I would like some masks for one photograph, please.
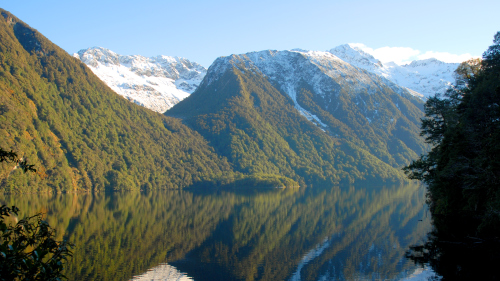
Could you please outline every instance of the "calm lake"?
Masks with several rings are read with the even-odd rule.
[[[356,187],[315,187],[279,190],[218,191],[182,190],[165,190],[150,192],[128,192],[101,194],[55,194],[1,195],[0,203],[19,206],[22,215],[44,212],[51,226],[58,230],[59,239],[68,239],[76,245],[66,273],[69,280],[334,280],[421,280],[434,273],[417,267],[404,257],[408,247],[423,241],[431,227],[425,199],[425,187],[415,184],[398,186]]]

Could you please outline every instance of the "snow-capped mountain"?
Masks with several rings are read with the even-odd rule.
[[[206,69],[197,63],[178,57],[160,56],[147,58],[139,55],[123,56],[101,47],[94,47],[87,49],[81,50],[73,56],[79,59],[83,62],[103,81],[116,92],[133,102],[157,112],[163,113],[181,100],[188,96],[194,91],[202,80],[206,73]]]
[[[246,55],[264,74],[277,80],[277,73],[287,73],[284,79],[282,87],[293,89],[289,85],[310,79],[322,79],[316,74],[309,73],[307,77],[298,74],[294,75],[290,72],[294,65],[294,60],[285,63],[284,57],[297,55],[307,57],[331,77],[346,77],[345,81],[341,79],[335,79],[340,87],[348,86],[349,91],[357,92],[353,85],[357,87],[364,84],[352,83],[360,78],[347,75],[345,71],[355,67],[360,68],[377,75],[395,92],[402,93],[401,86],[414,96],[423,97],[428,97],[436,93],[444,93],[448,87],[455,82],[453,74],[459,63],[445,63],[435,59],[418,60],[406,65],[398,65],[394,63],[383,63],[356,46],[345,44],[324,52],[295,49],[290,51],[269,51],[253,52]],[[147,58],[139,55],[123,56],[104,48],[95,47],[79,51],[74,56],[83,62],[102,80],[111,88],[118,93],[131,101],[158,112],[163,113],[177,103],[191,94],[200,84],[207,72],[203,66],[183,58],[164,56]],[[331,86],[329,82],[323,85],[316,82],[318,93]],[[311,120],[315,119],[297,104],[297,109]],[[269,56],[278,58],[269,65]],[[283,88],[290,96],[294,99],[294,93]]]
[[[453,74],[459,63],[446,63],[433,58],[422,60],[417,60],[405,65],[398,65],[392,62],[388,63],[383,63],[361,49],[353,45],[345,44],[329,50],[329,52],[350,64],[377,74],[382,76],[401,86],[408,88],[414,95],[428,97],[438,93],[444,93],[450,85],[454,84],[455,80]]]
[[[345,94],[355,101],[355,106],[359,108],[370,124],[374,120],[388,124],[390,120],[379,120],[381,116],[373,103],[373,98],[366,102],[360,93],[371,95],[376,93],[384,92],[387,87],[393,92],[406,98],[414,93],[373,72],[355,67],[329,52],[309,51],[298,49],[288,51],[275,51],[271,50],[256,52],[252,52],[240,55],[234,55],[217,59],[209,69],[209,73],[206,80],[209,84],[228,68],[240,64],[245,66],[243,71],[254,68],[266,76],[273,85],[282,92],[287,94],[294,102],[296,109],[309,120],[321,128],[326,129],[327,125],[317,116],[299,105],[297,98],[297,91],[306,85],[322,99],[321,103],[325,110],[334,112],[339,108],[336,99],[340,94]]]
[[[203,129],[207,139],[222,143],[220,130],[229,122],[234,122],[236,128],[241,123],[249,124],[247,135],[266,135],[271,133],[249,132],[261,126],[267,129],[266,124],[253,124],[260,120],[276,124],[283,122],[280,126],[288,126],[296,133],[319,130],[337,140],[354,145],[393,167],[401,167],[428,149],[419,136],[420,119],[423,115],[423,101],[413,95],[406,89],[377,74],[351,65],[329,52],[296,50],[286,51],[268,50],[218,58],[209,68],[204,79],[193,94],[165,113],[170,116],[184,118],[185,122],[192,122],[192,126],[198,126]],[[222,149],[222,155],[231,155],[232,152],[224,150],[227,144]],[[298,113],[310,121],[297,119]],[[231,132],[224,132],[229,135],[224,138],[232,138]],[[212,136],[210,129],[217,129]],[[245,113],[237,117],[237,111]]]

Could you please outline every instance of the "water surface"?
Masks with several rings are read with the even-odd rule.
[[[19,206],[22,215],[45,211],[49,222],[58,232],[59,238],[68,239],[75,244],[74,255],[65,272],[70,280],[301,280],[407,280],[422,271],[404,257],[409,246],[422,241],[430,229],[430,216],[426,210],[424,187],[411,184],[402,186],[352,187],[316,187],[282,190],[225,191],[171,190],[148,192],[127,192],[103,194],[55,194],[3,195],[0,199],[3,204]],[[430,274],[425,271],[418,276]]]

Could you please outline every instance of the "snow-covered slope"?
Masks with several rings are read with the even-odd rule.
[[[455,80],[453,76],[454,70],[458,67],[459,63],[446,63],[433,58],[424,60],[418,60],[402,66],[392,63],[383,63],[359,48],[348,44],[344,44],[328,51],[346,62],[352,65],[380,75],[403,87],[410,89],[412,93],[418,96],[420,94],[426,97],[432,96],[437,93],[444,93],[449,86],[453,84]]]
[[[123,56],[115,53],[107,49],[98,47],[81,50],[73,56],[83,62],[102,80],[111,88],[116,92],[133,102],[155,111],[162,113],[186,97],[194,91],[202,80],[206,73],[206,69],[202,66],[196,63],[183,58],[164,56],[160,56],[148,58],[139,55],[127,56]]]

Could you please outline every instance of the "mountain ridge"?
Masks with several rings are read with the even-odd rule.
[[[166,56],[158,56],[147,58],[138,55],[132,56],[121,56],[107,49],[99,47],[84,49],[73,55],[88,65],[98,77],[114,90],[131,101],[144,106],[154,111],[162,113],[192,93],[201,82],[207,70],[197,64],[186,59]],[[388,81],[406,89],[409,93],[424,99],[437,93],[444,93],[449,86],[453,84],[455,80],[453,73],[459,63],[445,63],[435,59],[418,60],[402,66],[392,63],[383,63],[361,49],[349,44],[344,44],[324,52],[299,49],[286,50],[282,51],[266,50],[246,53],[247,55],[258,54],[264,52],[291,52],[315,55],[319,60],[326,59],[332,55],[351,65],[368,71],[387,79],[386,84],[390,84]],[[176,68],[175,60],[181,60],[180,66],[186,61],[184,69],[191,73],[191,78],[180,77],[168,69]],[[170,61],[170,65],[161,65],[161,58],[165,58]],[[154,75],[162,72],[167,73],[166,77],[155,77]],[[137,60],[137,67],[132,67],[128,64]]]
[[[207,71],[204,67],[196,63],[183,58],[166,56],[144,57],[139,55],[125,56],[117,54],[110,50],[99,47],[94,47],[81,50],[73,55],[84,63],[102,80],[116,92],[133,102],[157,112],[162,113],[193,92],[199,84]]]
[[[178,118],[205,137],[213,147],[241,172],[257,169],[271,173],[277,171],[273,164],[287,158],[286,167],[278,170],[293,179],[306,179],[313,175],[325,179],[332,175],[333,183],[352,182],[359,180],[398,178],[398,168],[428,148],[419,139],[419,118],[423,116],[423,102],[413,96],[406,90],[376,75],[350,65],[329,53],[329,59],[322,60],[317,58],[317,52],[308,54],[298,51],[262,51],[218,58],[210,67],[204,79],[194,93],[167,111],[166,115]],[[383,114],[377,114],[376,103],[391,103],[389,110],[384,106]],[[363,111],[374,114],[372,123]],[[357,106],[351,99],[360,99]],[[400,103],[401,111],[393,101]],[[394,124],[388,124],[392,116]],[[393,127],[389,131],[385,132],[389,125]],[[261,159],[253,163],[250,159]],[[341,104],[342,109],[335,113]]]
[[[379,75],[395,83],[412,91],[413,94],[422,98],[427,98],[437,93],[442,94],[455,82],[454,72],[460,63],[446,63],[434,58],[412,61],[411,63],[403,65],[398,65],[392,62],[384,63],[365,52],[361,48],[347,44],[336,47],[328,51],[343,60],[353,65],[364,69]]]

